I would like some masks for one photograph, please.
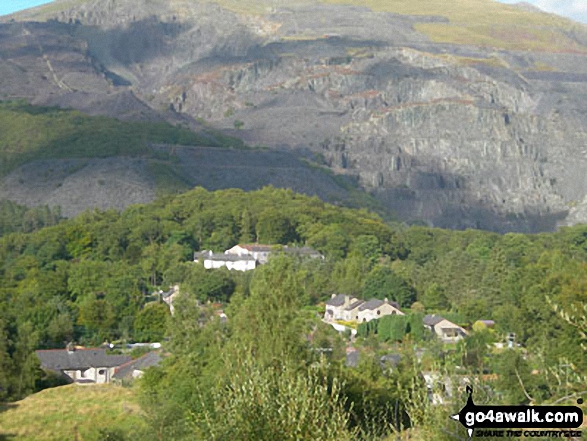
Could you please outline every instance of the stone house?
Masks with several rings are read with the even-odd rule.
[[[467,336],[467,332],[461,327],[438,315],[426,315],[423,319],[423,323],[426,328],[433,332],[445,343],[453,343]]]
[[[357,312],[355,320],[358,322],[368,322],[371,320],[380,318],[387,315],[405,315],[399,308],[399,304],[395,302],[391,302],[386,298],[385,300],[373,299],[363,303],[356,308]]]
[[[345,309],[353,303],[360,299],[348,295],[338,294],[332,294],[331,298],[326,302],[326,308],[324,318],[325,321],[331,322],[337,320],[345,320],[344,315]]]
[[[365,301],[361,299],[358,299],[352,303],[344,309],[343,314],[343,320],[348,321],[357,321],[358,319],[358,314],[359,310],[358,309],[361,305],[365,303]]]
[[[41,368],[45,370],[53,372],[64,377],[71,382],[84,384],[94,384],[109,383],[114,375],[116,368],[132,360],[130,356],[122,355],[107,355],[105,349],[100,348],[78,349],[69,344],[67,349],[41,350],[35,351],[41,363]]]
[[[333,294],[331,298],[326,303],[326,307],[324,320],[329,322],[337,320],[363,322],[367,322],[373,319],[395,314],[400,315],[404,315],[396,302],[391,302],[387,299],[383,300],[374,299],[367,301],[362,300],[352,296],[340,294]]]

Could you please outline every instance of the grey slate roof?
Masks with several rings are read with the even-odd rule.
[[[396,302],[386,302],[382,300],[376,299],[371,299],[359,307],[359,311],[370,310],[374,310],[382,306],[386,303],[390,304],[392,306],[397,309],[399,309],[399,304]]]
[[[359,299],[348,306],[345,310],[350,311],[354,309],[365,302],[364,301]]]
[[[378,308],[384,304],[384,301],[376,299],[372,299],[368,301],[367,301],[359,307],[359,311],[369,310],[373,310],[377,308]]]
[[[92,367],[114,367],[119,366],[132,360],[131,357],[123,355],[107,355],[105,349],[97,348],[89,349],[77,349],[74,351],[69,351],[65,349],[59,350],[37,350],[36,353],[41,362],[41,367],[46,369],[60,371],[60,370],[81,369],[86,369]]]
[[[274,245],[251,244],[239,244],[240,248],[244,248],[252,252],[269,252],[273,250]]]
[[[339,294],[334,297],[330,299],[326,302],[326,305],[330,306],[334,306],[338,307],[343,305],[345,301],[346,296],[343,294]]]
[[[132,374],[134,370],[143,370],[147,368],[159,365],[162,359],[159,353],[155,352],[149,352],[139,358],[126,363],[122,365],[117,368],[113,378],[120,379],[126,378]]]
[[[445,320],[443,317],[436,315],[426,315],[423,319],[423,321],[424,325],[431,326],[433,327],[442,321]]]

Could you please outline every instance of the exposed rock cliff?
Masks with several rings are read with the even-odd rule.
[[[312,152],[336,172],[358,177],[360,184],[404,219],[455,228],[478,227],[502,231],[537,231],[554,229],[557,224],[587,222],[587,31],[582,26],[549,19],[541,24],[542,13],[519,10],[529,22],[517,29],[502,23],[478,28],[480,45],[448,44],[457,37],[444,37],[441,29],[454,29],[455,35],[471,31],[470,25],[459,27],[458,16],[420,12],[416,15],[397,14],[363,7],[303,2],[287,4],[259,2],[251,15],[231,2],[98,0],[82,2],[62,0],[50,7],[16,17],[17,22],[0,25],[0,92],[5,96],[25,96],[36,102],[76,107],[88,112],[112,114],[119,117],[181,121],[197,129],[201,120],[251,143]],[[39,18],[52,20],[43,24],[25,21]],[[536,51],[517,50],[524,43]]]

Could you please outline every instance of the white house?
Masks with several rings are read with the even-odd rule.
[[[107,355],[104,349],[100,348],[82,349],[78,349],[69,344],[67,349],[53,350],[37,350],[36,353],[41,363],[41,368],[54,372],[66,377],[69,381],[77,383],[88,383],[92,384],[109,383],[113,376],[117,367],[129,362],[133,359],[129,356],[123,355]]]
[[[214,253],[209,250],[194,253],[194,262],[203,262],[205,269],[215,269],[224,267],[241,271],[246,271],[255,269],[257,265],[267,263],[271,253],[280,252],[301,257],[320,258],[325,258],[321,254],[309,247],[292,247],[276,245],[244,244],[238,244],[222,253]]]
[[[227,253],[214,253],[209,250],[201,252],[194,253],[194,262],[203,262],[205,269],[216,269],[226,267],[230,270],[245,271],[254,269],[257,265],[257,261],[253,256],[244,254],[243,255]]]
[[[225,254],[231,255],[242,256],[240,257],[249,256],[253,258],[253,259],[261,264],[263,264],[267,262],[272,250],[274,247],[270,245],[250,244],[239,244],[225,251]]]

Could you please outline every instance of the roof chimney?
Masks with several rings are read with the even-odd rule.
[[[331,298],[335,298],[336,296],[337,295],[333,293],[331,296]]]
[[[76,349],[72,342],[69,342],[66,347],[68,353],[72,353],[75,352]]]
[[[388,298],[386,298],[388,297],[384,298],[384,302],[387,303],[388,303]]]

